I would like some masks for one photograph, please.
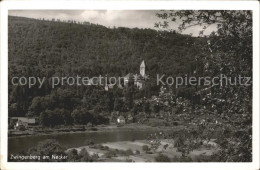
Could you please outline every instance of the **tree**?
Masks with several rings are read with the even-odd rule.
[[[116,111],[124,111],[124,104],[123,100],[117,97],[115,100],[114,109]]]
[[[53,102],[49,95],[47,95],[43,97],[38,96],[34,98],[33,98],[31,106],[29,107],[29,111],[32,115],[37,116],[42,112],[46,110],[46,109],[50,109],[50,111],[53,107],[52,108],[52,103],[54,103],[54,100]]]
[[[145,114],[150,114],[151,112],[150,106],[149,102],[145,102],[144,104],[143,102],[143,112],[147,113]]]
[[[109,124],[109,118],[106,117],[100,114],[96,115],[95,115],[93,119],[93,123],[97,125],[102,124]]]
[[[155,105],[154,103],[152,109],[154,113],[159,113],[159,112],[161,108],[160,104],[159,103],[155,103]]]
[[[134,91],[133,93],[133,87],[128,87],[128,88],[125,92],[125,106],[127,110],[131,110],[133,107],[133,95]]]
[[[73,119],[75,124],[79,124],[86,125],[90,122],[91,124],[93,121],[93,115],[85,109],[83,108],[79,109],[75,109],[71,114],[71,115]]]
[[[247,77],[252,77],[252,12],[244,10],[242,11],[238,10],[218,11],[220,10],[204,11],[188,11],[181,10],[183,11],[164,11],[156,15],[164,21],[155,24],[156,27],[160,27],[167,28],[169,24],[169,19],[173,22],[182,21],[178,28],[181,31],[193,26],[203,26],[200,35],[202,36],[205,30],[210,26],[216,26],[216,31],[212,32],[210,36],[204,38],[201,44],[201,51],[194,57],[204,65],[202,73],[204,77],[207,76],[214,77],[219,76],[220,73],[229,77],[237,77],[239,74]],[[202,104],[211,106],[212,109],[217,105],[215,110],[225,119],[227,125],[222,125],[223,134],[220,135],[221,151],[217,153],[219,160],[217,161],[244,161],[252,161],[252,143],[251,132],[250,130],[252,126],[252,83],[248,86],[239,85],[233,86],[213,86],[209,87],[210,95],[202,96]],[[230,127],[234,128],[233,133],[241,135],[229,137],[224,132]],[[216,130],[216,127],[208,125],[204,132],[198,134],[208,134],[211,132]],[[237,119],[233,116],[238,114],[241,115],[246,115],[244,119],[239,116]],[[211,113],[214,112],[209,108],[206,110]],[[247,133],[237,133],[241,130]],[[222,136],[226,136],[224,141]],[[226,145],[225,143],[229,143],[231,145]],[[239,145],[242,143],[246,145]]]
[[[58,122],[56,124],[71,125],[73,122],[73,117],[72,119],[71,115],[70,111],[69,111],[65,109],[56,109],[53,111],[57,114]]]
[[[52,125],[51,120],[50,120],[53,113],[51,110],[47,110],[42,112],[41,112],[39,117],[39,121],[41,125],[45,127],[46,126],[51,126]]]

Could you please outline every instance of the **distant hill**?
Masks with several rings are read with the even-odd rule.
[[[10,66],[21,67],[29,66],[32,71],[39,70],[39,73],[51,76],[51,75],[60,73],[64,74],[72,73],[76,71],[85,75],[102,75],[106,74],[117,75],[124,75],[130,72],[138,72],[140,61],[145,60],[147,67],[147,73],[154,76],[158,73],[164,73],[174,75],[192,72],[195,60],[194,56],[198,54],[199,49],[195,44],[199,42],[199,39],[191,36],[178,34],[173,32],[160,32],[151,29],[125,28],[118,28],[110,29],[103,26],[88,23],[84,24],[59,22],[55,21],[48,21],[9,16],[9,62]]]

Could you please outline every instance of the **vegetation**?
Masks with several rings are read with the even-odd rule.
[[[232,85],[234,86],[213,86],[209,87],[209,93],[203,96],[201,104],[206,107],[203,108],[185,105],[185,110],[190,110],[194,113],[205,112],[213,118],[220,116],[224,120],[223,124],[211,124],[208,120],[203,123],[201,127],[191,132],[186,130],[182,133],[178,135],[178,144],[184,155],[188,152],[196,147],[196,139],[202,139],[208,141],[214,136],[220,146],[221,151],[214,155],[211,160],[219,161],[242,162],[248,162],[252,161],[252,85],[246,86]],[[204,64],[202,75],[208,75],[213,77],[220,73],[233,78],[240,75],[252,77],[252,11],[215,11],[164,11],[156,15],[163,20],[170,19],[174,22],[178,19],[183,19],[178,29],[181,31],[189,27],[196,25],[203,26],[201,34],[211,25],[217,25],[217,31],[212,33],[209,37],[208,44],[201,47],[202,51],[197,56],[197,60]],[[156,26],[168,27],[168,21],[156,23]],[[205,55],[208,50],[211,55]]]
[[[150,151],[150,149],[148,145],[143,145],[142,148],[143,151],[146,152]]]
[[[158,154],[155,158],[155,162],[171,162],[171,159],[167,156],[162,154]]]
[[[175,140],[174,146],[182,153],[182,157],[176,160],[185,161],[191,161],[188,155],[191,151],[200,147],[204,142],[208,143],[215,138],[220,150],[205,161],[252,162],[252,85],[246,86],[241,85],[191,86],[183,86],[177,89],[171,86],[161,87],[156,85],[155,77],[157,73],[173,76],[217,77],[221,74],[230,77],[252,77],[252,11],[185,11],[162,11],[156,15],[162,20],[154,26],[167,28],[169,19],[172,23],[178,20],[182,21],[179,27],[180,31],[195,25],[202,26],[201,37],[195,37],[179,34],[175,30],[157,31],[150,29],[107,28],[99,25],[87,24],[79,24],[72,22],[56,22],[15,17],[9,17],[9,116],[39,116],[41,126],[49,126],[79,124],[109,124],[109,118],[114,121],[120,114],[125,117],[132,116],[136,122],[144,124],[153,119],[157,119],[149,125],[156,126],[178,126],[182,124],[187,125],[177,132],[156,133],[152,137],[157,142],[150,148],[145,144],[142,149],[145,153],[149,153],[151,149],[155,149],[163,138],[170,138]],[[116,76],[123,76],[129,73],[138,73],[139,65],[142,60],[146,60],[149,77],[145,89],[139,90],[132,86],[121,89],[116,87],[108,91],[100,86],[78,86],[60,85],[55,88],[51,88],[50,81],[45,82],[42,88],[22,86],[12,86],[11,77],[32,76],[45,77],[49,80],[53,76],[73,76],[77,75],[90,77],[99,75]],[[72,159],[79,160],[78,156],[86,160],[95,160],[86,153],[79,154],[75,151],[71,151]],[[203,36],[203,32],[211,25],[216,25],[218,29],[209,36]],[[160,162],[171,161],[166,155],[159,154],[155,160]],[[106,156],[111,157],[116,156],[116,151],[109,151]],[[132,150],[120,154],[133,154]],[[233,83],[239,80],[230,79]],[[110,149],[102,147],[105,151]]]
[[[166,31],[160,32],[150,29],[139,29],[117,28],[109,29],[103,26],[99,25],[68,22],[40,20],[9,16],[9,84],[9,116],[33,116],[43,118],[48,117],[53,118],[55,123],[48,122],[41,120],[43,126],[49,126],[57,124],[85,124],[95,120],[90,117],[96,117],[96,124],[108,122],[102,118],[108,118],[110,112],[117,111],[121,113],[132,111],[136,113],[143,112],[146,114],[150,114],[153,106],[146,102],[136,105],[134,101],[144,97],[150,97],[153,95],[158,95],[159,89],[155,82],[156,73],[162,73],[168,75],[179,75],[183,73],[191,73],[195,69],[186,65],[192,66],[196,62],[194,56],[198,52],[198,48],[193,44],[205,41],[203,38],[196,38],[189,36]],[[145,89],[140,91],[132,87],[123,90],[116,88],[107,92],[104,91],[104,87],[95,86],[79,86],[59,85],[53,89],[51,86],[51,77],[57,76],[61,77],[66,76],[85,76],[90,77],[102,75],[113,76],[124,76],[129,73],[138,73],[141,60],[145,60],[147,66],[146,69],[147,74],[151,75]],[[14,86],[11,82],[13,77],[30,77],[30,76],[42,78],[47,77],[41,88],[34,86],[30,88],[25,85]],[[155,106],[153,109],[158,112],[159,108]],[[67,115],[63,118],[59,113]],[[89,111],[94,111],[91,116]],[[80,117],[84,119],[79,120]]]
[[[75,149],[70,150],[67,154],[68,156],[68,160],[66,161],[71,162],[94,162],[98,160],[99,156],[96,154],[90,155],[85,148],[84,148],[79,151],[81,152],[79,152]]]
[[[22,156],[17,159],[12,159],[10,155],[8,156],[9,161],[18,161],[41,162],[65,162],[68,160],[66,159],[53,159],[53,155],[55,156],[57,155],[67,156],[64,151],[64,148],[60,145],[58,141],[51,139],[47,139],[38,143],[35,147],[31,147],[28,151],[22,152],[19,154],[17,155]],[[33,155],[38,157],[38,159],[28,159],[30,158],[25,159],[26,155],[27,157],[29,155]]]

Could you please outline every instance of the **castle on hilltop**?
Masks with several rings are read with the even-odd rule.
[[[145,64],[144,59],[141,63],[140,68],[140,73],[138,74],[129,73],[125,76],[121,78],[123,78],[122,85],[120,80],[120,83],[118,85],[119,88],[123,89],[124,88],[128,88],[132,82],[133,84],[133,85],[139,89],[141,89],[145,88],[145,83],[148,78],[148,77],[145,72]],[[114,84],[109,84],[105,86],[105,90],[108,91],[108,90],[113,88],[114,86]]]
[[[145,82],[147,78],[147,75],[145,73],[145,64],[144,59],[141,63],[140,68],[140,74],[134,74],[130,73],[125,76],[124,79],[124,86],[126,87],[128,86],[130,81],[133,80],[134,86],[135,86],[139,89],[143,89],[145,86]]]

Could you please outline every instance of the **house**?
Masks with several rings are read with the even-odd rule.
[[[14,125],[14,129],[17,130],[21,129],[19,128],[23,126],[25,128],[29,127],[28,126],[28,123],[26,122],[21,121],[23,120],[18,120],[16,124]]]
[[[119,116],[117,119],[117,123],[120,124],[125,124],[126,121],[124,117],[123,116]]]
[[[135,77],[132,73],[128,73],[125,77],[124,75],[124,86],[128,86],[129,82],[131,82],[131,79],[134,83],[135,81]]]
[[[36,124],[36,120],[35,118],[19,117],[11,117],[10,119],[10,123],[13,124],[14,124],[14,129],[19,129],[19,127],[24,126],[26,128],[31,125],[35,125]]]

